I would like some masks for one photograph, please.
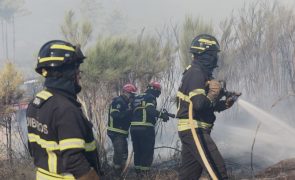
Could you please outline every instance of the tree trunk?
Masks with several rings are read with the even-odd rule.
[[[15,60],[15,52],[16,50],[15,46],[16,42],[15,35],[15,19],[13,15],[12,18],[12,24],[13,38],[13,57],[12,61],[15,62],[16,58]]]
[[[5,41],[6,55],[6,60],[10,59],[9,58],[9,53],[8,48],[9,50],[8,45],[8,24],[9,23],[5,22]]]

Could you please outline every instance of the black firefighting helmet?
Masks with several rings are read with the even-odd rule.
[[[220,51],[220,47],[218,42],[216,38],[213,36],[206,34],[203,34],[196,36],[193,40],[190,47],[190,53],[195,54],[201,54],[208,51],[215,51],[219,52]]]
[[[79,46],[75,46],[70,43],[60,40],[54,40],[46,43],[42,46],[39,52],[38,57],[37,67],[35,68],[36,72],[46,77],[46,70],[48,69],[52,69],[67,65],[81,64],[85,58]]]

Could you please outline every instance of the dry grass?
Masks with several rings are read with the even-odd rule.
[[[0,160],[0,179],[11,180],[31,180],[35,179],[35,169],[33,165],[32,161],[25,160],[15,159],[13,163],[10,166],[10,163],[6,160]]]

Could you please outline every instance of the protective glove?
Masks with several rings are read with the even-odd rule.
[[[169,116],[165,113],[161,113],[161,117],[165,123],[166,122],[169,120]]]
[[[78,180],[99,180],[100,179],[96,172],[92,167],[87,173],[77,179]]]
[[[225,102],[226,108],[228,108],[232,107],[235,102],[236,102],[237,98],[234,96],[230,96],[228,97],[227,97],[225,101],[227,102]]]
[[[212,103],[216,103],[220,98],[220,93],[222,88],[220,82],[214,79],[212,80],[211,80],[208,82],[209,88],[208,90],[207,97]]]

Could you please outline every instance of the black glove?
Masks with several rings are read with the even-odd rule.
[[[226,99],[225,102],[226,100],[225,106],[226,104],[226,108],[228,108],[232,107],[232,106],[235,102],[235,100],[231,97],[227,98]]]
[[[165,113],[161,113],[161,117],[159,118],[162,118],[164,122],[167,122],[169,120],[169,116]]]
[[[240,95],[241,97],[241,93],[233,92],[231,92],[229,96],[227,96],[225,101],[227,102],[225,103],[227,108],[233,107],[232,106],[237,100]]]

